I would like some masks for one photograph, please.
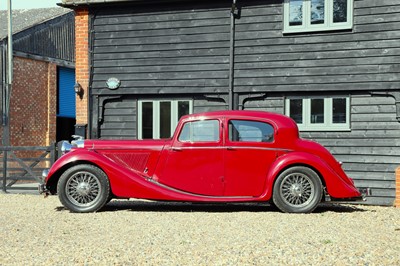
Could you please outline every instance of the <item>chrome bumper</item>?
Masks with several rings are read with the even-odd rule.
[[[371,189],[369,188],[356,188],[360,191],[362,199],[364,200],[362,201],[366,201],[366,197],[371,195]]]
[[[39,194],[43,194],[47,195],[49,194],[49,190],[47,189],[45,184],[39,184],[38,187]]]
[[[369,188],[357,188],[361,195],[357,197],[347,198],[334,198],[329,195],[326,190],[324,190],[325,198],[325,202],[336,202],[343,201],[341,202],[359,201],[366,201],[366,197],[370,195],[371,195],[371,189]]]
[[[38,186],[38,190],[40,194],[44,194],[46,196],[50,194],[49,190],[46,187],[46,186],[45,182],[49,172],[49,169],[45,169],[47,170],[43,170],[40,184]]]

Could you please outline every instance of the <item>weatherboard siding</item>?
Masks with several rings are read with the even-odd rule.
[[[282,28],[283,14],[282,1],[252,1],[246,1],[241,12],[241,18],[237,20],[235,59],[235,90],[241,92],[286,91],[341,91],[398,89],[400,80],[400,13],[399,2],[395,0],[376,1],[370,0],[356,1],[354,3],[354,25],[353,30],[316,33],[282,34]]]
[[[208,3],[189,7],[182,5],[161,5],[156,8],[154,6],[141,8],[107,9],[100,9],[95,15],[93,25],[93,71],[92,94],[123,94],[180,93],[225,92],[228,85],[229,75],[229,9],[213,4]],[[115,77],[121,80],[121,87],[116,91],[110,91],[105,88],[105,81],[110,77]]]
[[[106,101],[104,104],[103,116],[103,120],[100,126],[100,133],[98,138],[107,139],[136,139],[137,118],[136,113],[137,113],[136,100],[132,98],[127,98],[125,99],[121,99]]]
[[[357,187],[370,187],[372,195],[367,199],[367,204],[392,205],[395,197],[395,170],[398,166],[400,162],[400,124],[396,119],[396,109],[394,104],[395,100],[390,97],[372,97],[367,95],[365,96],[351,96],[351,131],[347,132],[305,132],[300,135],[303,137],[316,140],[333,153],[336,159],[343,162],[343,167],[348,175],[354,179]]]
[[[235,59],[235,92],[241,92],[239,105],[247,109],[263,110],[280,113],[284,113],[285,96],[299,96],[339,94],[345,93],[351,96],[351,130],[343,132],[301,132],[302,137],[315,140],[327,147],[342,164],[348,175],[354,179],[358,187],[372,187],[372,194],[368,199],[367,204],[392,205],[395,195],[394,172],[400,161],[400,124],[396,119],[395,103],[394,98],[371,96],[371,92],[398,90],[400,82],[400,6],[397,0],[354,0],[354,26],[352,30],[314,33],[283,34],[283,0],[263,1],[251,0],[241,3],[240,18],[236,20]],[[105,102],[102,118],[99,123],[94,110],[93,127],[101,138],[136,138],[137,117],[136,104],[138,99],[159,99],[194,98],[193,111],[198,112],[226,109],[229,77],[230,3],[219,4],[209,1],[200,3],[191,2],[168,4],[97,8],[91,8],[92,16],[92,69],[91,94],[95,111],[102,98],[121,95],[121,99]],[[121,87],[115,91],[107,89],[105,83],[109,77],[116,77],[121,80]]]
[[[6,85],[5,78],[5,65],[6,67],[5,60],[6,62],[5,57],[3,61],[3,57],[5,53],[5,47],[1,41],[0,42],[0,123],[2,126],[3,122],[3,101],[4,99],[3,94],[5,90]],[[0,135],[2,135],[2,131],[0,131]]]

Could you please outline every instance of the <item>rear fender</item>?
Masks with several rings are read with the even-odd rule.
[[[270,170],[267,175],[267,181],[266,183],[268,186],[265,191],[263,198],[267,200],[270,200],[272,196],[273,186],[276,179],[279,175],[282,172],[286,169],[291,167],[300,165],[312,168],[320,177],[322,182],[326,185],[326,189],[329,195],[335,198],[347,198],[356,197],[360,195],[357,189],[353,186],[347,183],[326,163],[317,156],[303,152],[290,152],[278,158],[270,168]]]

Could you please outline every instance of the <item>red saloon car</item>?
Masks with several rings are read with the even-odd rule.
[[[38,187],[42,193],[58,194],[61,203],[72,212],[94,212],[99,210],[113,198],[134,198],[167,201],[202,202],[269,202],[284,212],[295,213],[305,213],[312,212],[322,200],[361,200],[362,196],[352,181],[341,168],[341,164],[322,146],[314,142],[299,138],[298,127],[292,119],[283,115],[258,111],[218,111],[191,115],[182,117],[172,138],[156,140],[79,140],[63,143],[63,156],[56,161],[52,167],[43,173],[43,183]]]

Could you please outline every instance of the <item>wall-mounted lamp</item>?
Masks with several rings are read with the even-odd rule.
[[[81,83],[76,82],[74,86],[74,90],[77,95],[81,98],[82,98],[83,94],[83,89],[81,85],[79,84]]]

